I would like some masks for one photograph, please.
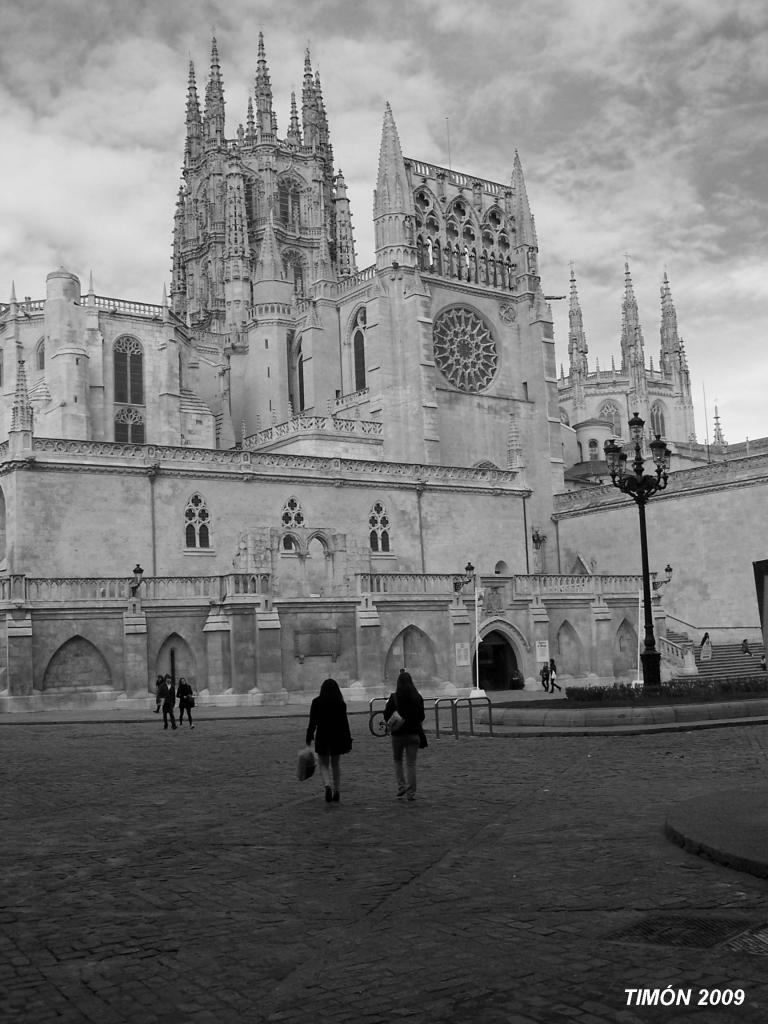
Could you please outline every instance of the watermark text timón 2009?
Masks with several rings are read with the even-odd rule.
[[[670,985],[666,988],[625,988],[626,1006],[704,1006],[708,1007],[721,1006],[741,1006],[745,1000],[745,991],[739,988],[690,988],[674,987]]]

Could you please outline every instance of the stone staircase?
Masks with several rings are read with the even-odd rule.
[[[760,660],[765,651],[764,645],[760,643],[750,644],[751,655],[742,654],[741,643],[727,644],[713,643],[711,660],[702,662],[700,658],[700,636],[693,642],[687,633],[668,631],[666,635],[669,640],[682,646],[693,645],[694,659],[701,678],[749,677],[761,674]]]

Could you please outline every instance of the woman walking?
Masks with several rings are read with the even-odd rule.
[[[186,711],[190,728],[194,730],[194,726],[191,716],[191,710],[194,706],[194,696],[192,687],[184,677],[180,677],[177,688],[176,693],[179,705],[179,725],[183,727],[184,712]]]
[[[562,689],[557,682],[557,668],[554,659],[550,659],[549,666],[549,676],[550,692],[554,693],[555,689],[562,693]]]
[[[352,741],[345,703],[337,682],[329,677],[322,683],[319,694],[311,703],[309,723],[306,734],[306,743],[309,747],[313,740],[323,782],[326,802],[340,802],[340,756],[351,751]]]
[[[424,702],[409,673],[401,668],[395,690],[389,697],[384,712],[385,721],[389,723],[395,713],[402,720],[400,724],[390,728],[398,798],[406,796],[408,801],[414,801],[417,787],[416,776],[416,764],[419,747],[426,745],[422,724],[425,717]],[[405,755],[405,773],[403,766],[403,755]]]

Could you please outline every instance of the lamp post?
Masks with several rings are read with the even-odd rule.
[[[666,487],[671,453],[663,439],[658,434],[650,444],[651,453],[655,466],[655,474],[643,473],[645,463],[642,452],[644,420],[636,412],[629,422],[630,446],[634,445],[634,458],[631,464],[631,472],[627,471],[628,454],[612,439],[604,443],[605,458],[613,485],[633,498],[638,508],[639,515],[644,608],[644,648],[641,654],[644,687],[657,690],[661,685],[660,670],[660,655],[655,646],[647,540],[645,506],[652,495]]]
[[[479,676],[479,633],[478,610],[478,600],[477,579],[475,569],[471,562],[468,562],[464,570],[465,574],[463,577],[459,576],[454,579],[454,590],[459,593],[467,583],[473,583],[474,613],[475,611],[475,690],[480,691]]]

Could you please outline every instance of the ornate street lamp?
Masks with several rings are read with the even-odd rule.
[[[660,669],[660,653],[656,650],[655,643],[646,529],[645,506],[651,496],[666,487],[671,454],[664,440],[658,435],[649,443],[655,467],[655,474],[643,474],[645,462],[642,455],[644,421],[636,411],[633,418],[629,420],[630,444],[634,445],[635,455],[628,473],[628,454],[613,440],[606,441],[604,445],[605,458],[613,485],[626,494],[630,495],[638,506],[640,528],[645,630],[644,649],[641,655],[644,686],[650,689],[657,689],[661,686]]]
[[[133,578],[130,583],[131,596],[136,597],[141,584],[144,571],[138,562],[133,571]]]

